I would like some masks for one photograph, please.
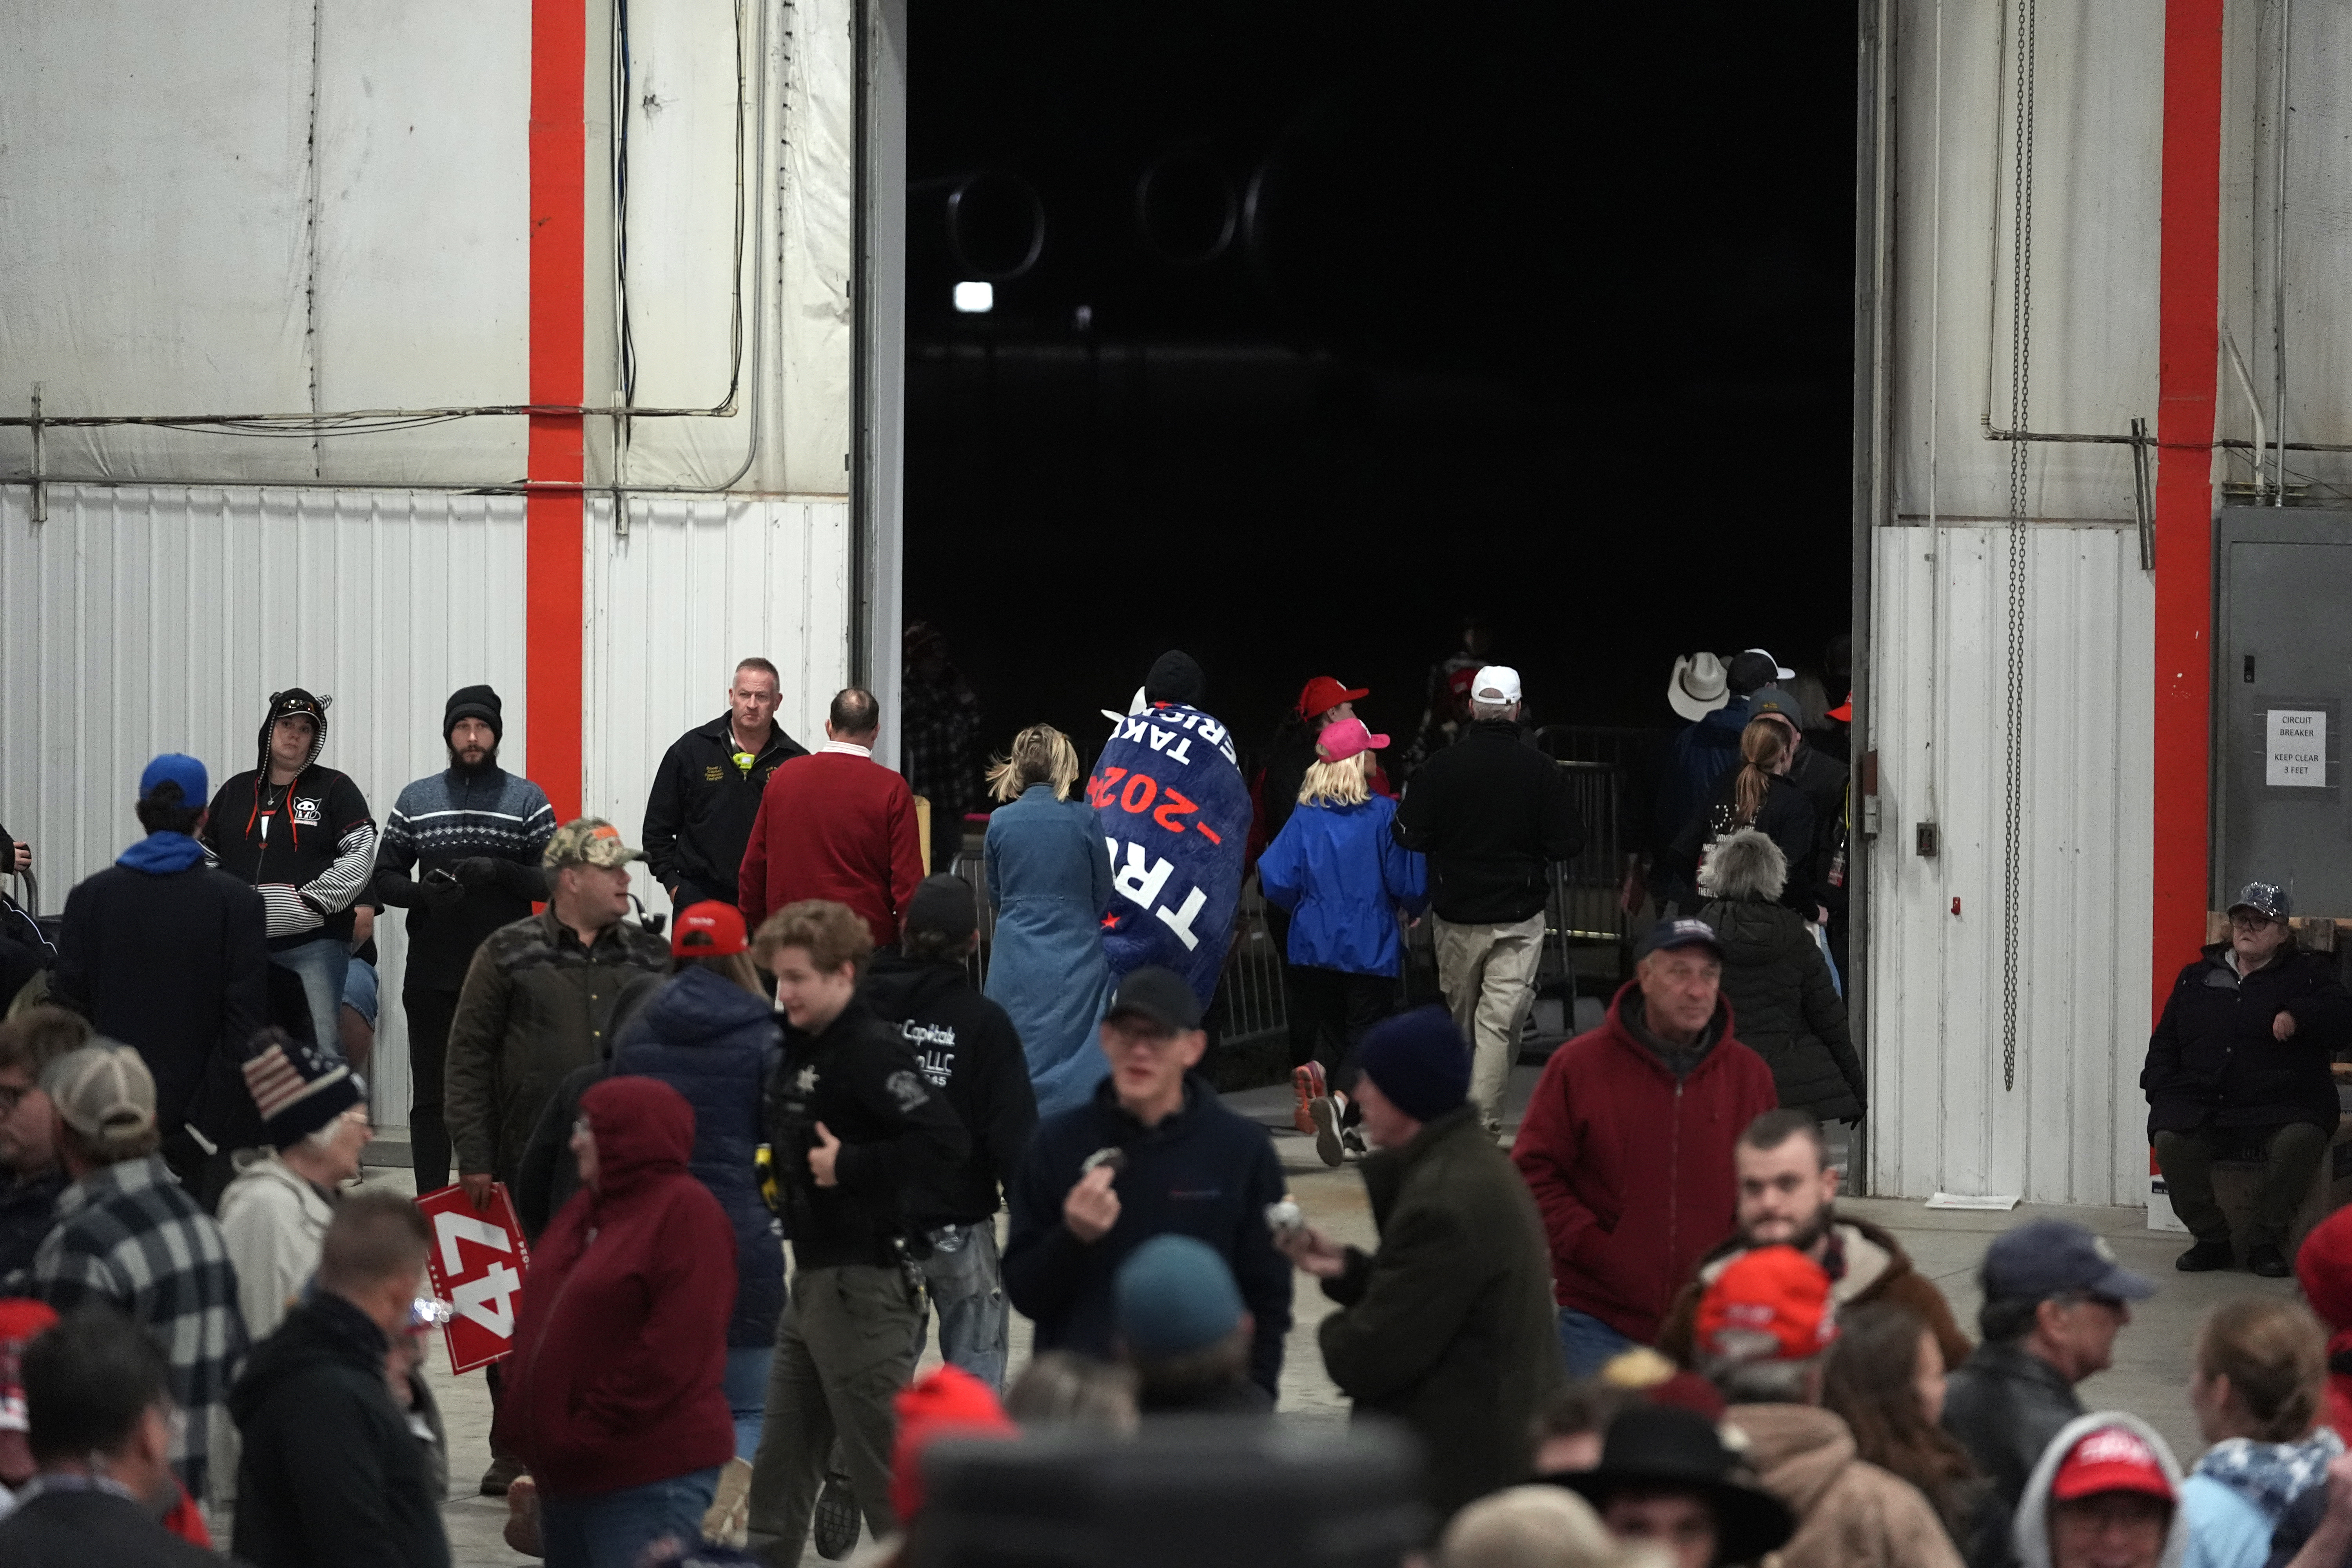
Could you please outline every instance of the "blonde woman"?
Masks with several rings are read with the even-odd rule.
[[[1069,798],[1078,778],[1078,758],[1066,734],[1042,723],[1023,730],[988,773],[989,790],[1000,805],[991,816],[985,837],[986,891],[997,915],[983,992],[1009,1015],[1022,1040],[1040,1116],[1084,1103],[1108,1068],[1094,1040],[1109,986],[1100,922],[1113,895],[1111,867],[1089,806]]]
[[[1341,1163],[1356,1112],[1350,1095],[1354,1047],[1367,1031],[1393,1009],[1402,959],[1398,910],[1417,917],[1429,902],[1424,857],[1398,846],[1392,829],[1396,803],[1370,789],[1374,753],[1389,742],[1352,716],[1321,730],[1293,813],[1257,865],[1265,900],[1290,913],[1286,956],[1293,984],[1293,1004],[1311,1009],[1318,1052],[1329,1052],[1328,1039],[1340,1042],[1334,1062],[1311,1059],[1294,1069],[1294,1088],[1307,1105],[1320,1157],[1330,1166]]]
[[[1811,803],[1788,775],[1795,754],[1790,728],[1776,716],[1752,719],[1741,733],[1742,766],[1724,777],[1711,801],[1683,828],[1664,858],[1703,899],[1713,895],[1698,873],[1717,843],[1751,826],[1766,835],[1781,850],[1787,868],[1787,884],[1779,901],[1811,919],[1815,915],[1811,857],[1816,819]]]

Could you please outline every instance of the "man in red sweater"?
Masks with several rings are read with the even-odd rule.
[[[769,913],[794,901],[824,900],[843,903],[864,918],[877,949],[895,945],[901,919],[924,872],[911,792],[902,775],[872,761],[880,710],[871,692],[852,686],[834,698],[825,729],[827,742],[814,754],[792,759],[774,769],[764,788],[739,877],[740,906],[748,928],[755,932]]]
[[[1561,1339],[1570,1378],[1591,1377],[1619,1351],[1653,1341],[1677,1289],[1702,1257],[1737,1229],[1734,1144],[1754,1118],[1778,1104],[1771,1071],[1762,1058],[1734,1037],[1730,1008],[1717,994],[1723,955],[1715,931],[1702,921],[1664,921],[1641,941],[1635,978],[1620,990],[1601,1027],[1563,1044],[1545,1065],[1512,1152],[1541,1210],[1549,1243]]]

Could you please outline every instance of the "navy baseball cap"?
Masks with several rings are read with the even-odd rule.
[[[2250,909],[2271,920],[2278,921],[2291,918],[2292,900],[2284,889],[2276,885],[2255,881],[2245,885],[2225,912],[2232,914],[2242,909]]]
[[[1106,1019],[1128,1016],[1139,1016],[1167,1030],[1181,1033],[1202,1027],[1202,1008],[1189,984],[1173,971],[1159,966],[1145,966],[1121,979],[1106,1011]]]
[[[161,784],[169,783],[178,785],[184,805],[198,806],[207,804],[209,799],[207,773],[201,761],[190,755],[173,752],[159,754],[148,763],[140,779],[139,798],[144,800],[151,797]]]
[[[1987,1250],[1982,1268],[1982,1286],[1985,1298],[2040,1300],[2074,1292],[2123,1300],[2144,1300],[2157,1293],[2154,1282],[2120,1266],[2107,1242],[2075,1223],[2052,1218],[2032,1220],[1996,1237]]]
[[[1720,961],[1725,955],[1720,940],[1714,929],[1705,921],[1695,918],[1659,921],[1639,942],[1634,955],[1637,960],[1655,952],[1704,946]]]

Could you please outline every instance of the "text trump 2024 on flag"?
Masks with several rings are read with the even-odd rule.
[[[1171,703],[1120,719],[1086,787],[1112,861],[1115,891],[1104,934],[1105,952],[1113,978],[1158,963],[1183,975],[1204,1007],[1212,996],[1225,956],[1238,904],[1252,807],[1229,733],[1215,719],[1191,707]]]

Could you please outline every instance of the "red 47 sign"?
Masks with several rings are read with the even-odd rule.
[[[456,1311],[443,1331],[453,1373],[462,1373],[506,1357],[512,1350],[516,1302],[530,1265],[528,1248],[503,1184],[494,1184],[488,1207],[477,1211],[460,1186],[447,1186],[416,1200],[434,1233],[427,1269],[436,1292],[450,1301]]]

